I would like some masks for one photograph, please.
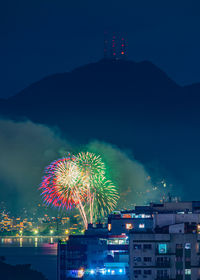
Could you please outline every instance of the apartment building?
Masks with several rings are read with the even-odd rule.
[[[149,206],[136,206],[135,209],[128,211],[116,211],[109,215],[107,228],[100,224],[94,225],[90,225],[84,235],[71,235],[68,241],[59,243],[58,250],[58,280],[71,280],[75,278],[92,279],[96,278],[114,280],[118,279],[127,280],[139,279],[172,280],[200,280],[200,202],[167,202],[160,204],[151,203]]]
[[[129,234],[129,274],[130,280],[137,279],[147,279],[166,280],[170,279],[183,280],[200,280],[200,236],[199,232],[200,228],[200,221],[199,202],[180,202],[178,203],[152,204],[153,222],[152,230],[140,233],[137,228],[133,228]]]

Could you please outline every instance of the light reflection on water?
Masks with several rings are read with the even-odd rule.
[[[20,247],[23,247],[23,238],[20,238]]]
[[[30,237],[32,238],[26,237],[21,237],[3,238],[4,237],[0,238],[0,247],[42,247],[46,248],[48,247],[52,249],[57,249],[57,246],[58,238],[51,237],[47,238],[41,237]]]
[[[51,237],[45,238],[37,236],[38,237],[5,237],[7,238],[1,237],[0,240],[0,256],[5,256],[6,262],[14,265],[17,264],[31,264],[32,268],[43,273],[48,280],[56,280],[57,262],[57,244],[58,238]]]

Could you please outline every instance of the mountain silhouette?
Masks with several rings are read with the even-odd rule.
[[[27,119],[47,125],[59,127],[63,135],[83,143],[93,139],[107,141],[126,149],[131,149],[137,158],[151,167],[150,162],[157,161],[167,170],[165,174],[170,174],[180,185],[184,185],[196,182],[195,176],[191,177],[200,167],[197,160],[200,156],[200,133],[199,129],[200,119],[199,107],[200,103],[200,83],[183,87],[177,84],[160,69],[148,61],[138,62],[123,60],[103,60],[80,67],[70,72],[52,75],[32,84],[17,94],[5,100],[0,100],[0,111],[2,116],[18,120]],[[186,163],[185,157],[191,164]]]
[[[66,117],[74,113],[88,116],[90,113],[101,114],[102,108],[105,113],[109,113],[110,106],[112,106],[111,112],[115,108],[127,112],[127,105],[129,110],[133,110],[137,115],[141,108],[146,112],[154,115],[156,112],[160,113],[167,108],[172,110],[174,105],[179,104],[185,101],[187,93],[162,71],[150,62],[146,61],[138,63],[130,61],[120,60],[101,60],[101,61],[80,67],[71,72],[52,75],[45,78],[29,86],[14,96],[5,101],[0,101],[1,106],[0,108],[2,113],[17,116],[27,117],[34,121],[42,122],[59,125],[59,118]]]

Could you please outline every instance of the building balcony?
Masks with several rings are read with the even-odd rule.
[[[169,250],[168,250],[165,252],[161,252],[157,249],[156,248],[155,255],[163,256],[166,255],[174,255],[174,253],[173,253]]]
[[[185,267],[186,269],[190,269],[191,267],[191,262],[189,261],[190,262],[185,262]]]
[[[108,246],[108,250],[123,250],[128,251],[129,247],[129,245],[123,244],[115,244],[117,245],[113,244],[109,244]]]
[[[176,257],[183,257],[183,249],[176,249]]]
[[[169,261],[161,262],[156,262],[156,267],[163,268],[170,268],[171,265],[170,260]]]
[[[168,276],[157,276],[155,280],[170,280],[172,279]]]
[[[183,268],[183,262],[177,262],[175,263],[176,265],[176,269],[178,270],[182,270]]]
[[[170,280],[172,279],[168,276],[156,276],[158,277],[154,280]]]
[[[176,280],[183,280],[183,275],[176,275]]]

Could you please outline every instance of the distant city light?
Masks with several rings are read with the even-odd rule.
[[[84,275],[84,269],[82,268],[78,270],[78,278],[82,278]]]

